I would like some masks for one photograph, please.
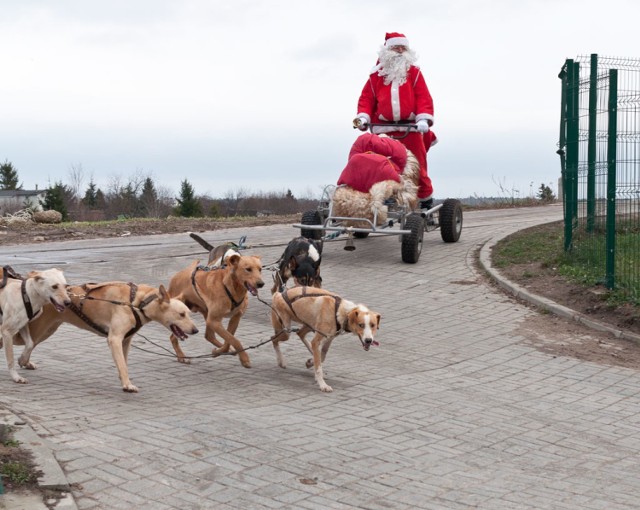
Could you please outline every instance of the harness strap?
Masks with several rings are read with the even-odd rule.
[[[281,293],[284,300],[294,314],[295,314],[292,304],[299,299],[307,297],[330,297],[334,299],[335,311],[336,333],[338,333],[342,330],[349,332],[347,321],[343,324],[340,323],[338,319],[338,313],[342,298],[339,296],[333,294],[317,293],[308,293],[307,291],[308,287],[302,287],[302,293],[290,298],[288,294],[288,289]]]
[[[29,321],[31,321],[35,316],[32,305],[26,290],[26,279],[22,280],[21,289],[22,297]]]
[[[16,279],[21,280],[25,280],[22,276],[14,271],[12,267],[8,265],[4,265],[2,269],[3,269],[3,276],[0,282],[0,289],[4,288],[7,284],[8,278]],[[0,306],[0,315],[2,315],[2,309]]]
[[[12,267],[8,265],[4,265],[2,269],[3,269],[3,275],[2,280],[0,283],[0,289],[5,287],[9,278],[21,280],[25,280],[22,276],[14,271]]]
[[[136,311],[133,305],[137,292],[138,288],[135,283],[129,282],[128,284],[130,287],[130,308],[134,317],[136,324],[129,331],[125,336],[125,338],[131,336],[137,332],[143,325],[139,315]]]
[[[227,295],[229,298],[232,304],[232,311],[234,310],[244,302],[244,298],[240,301],[239,302],[235,300],[233,296],[227,287],[223,284],[225,290]]]
[[[85,314],[82,310],[82,303],[79,308],[75,303],[71,302],[67,307],[72,311],[82,320],[88,325],[92,328],[105,336],[108,336],[108,331],[104,328],[96,323]]]
[[[196,266],[192,272],[191,279],[192,285],[199,299],[206,305],[205,301],[202,297],[198,289],[195,278],[197,271],[201,270],[206,271],[221,269],[223,269],[227,266]],[[232,306],[231,311],[235,310],[238,307],[244,302],[244,298],[240,301],[236,301],[226,285],[223,284],[226,293],[231,302]]]
[[[198,289],[195,277],[198,270],[209,270],[204,266],[196,266],[193,271],[191,275],[191,280],[192,286],[194,289],[198,297],[206,307],[206,303],[202,297]]]
[[[149,304],[158,297],[155,293],[148,296],[135,308],[134,303],[138,288],[136,284],[129,282],[130,291],[128,304],[114,301],[106,300],[111,304],[129,306],[135,319],[135,325],[126,333],[125,338],[131,336],[137,332],[143,325],[140,316],[136,310],[136,308],[146,317],[143,310]],[[86,314],[83,311],[84,300],[95,299],[88,295],[94,290],[105,285],[100,285],[89,290],[87,283],[80,287],[85,291],[85,295],[80,302],[80,307],[72,302],[69,307],[75,314],[93,329],[106,336],[109,334],[108,330],[95,322]]]

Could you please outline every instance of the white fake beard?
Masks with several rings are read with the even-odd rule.
[[[384,84],[388,85],[393,82],[397,82],[401,86],[406,82],[408,69],[418,60],[416,54],[411,50],[407,50],[402,53],[397,53],[389,48],[383,47],[380,51],[378,55],[381,68],[378,72],[379,76],[384,77]]]

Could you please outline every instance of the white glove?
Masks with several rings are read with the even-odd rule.
[[[368,127],[368,120],[364,117],[356,117],[358,118],[354,119],[354,124],[358,129],[362,131],[366,131]]]
[[[427,120],[421,120],[419,121],[418,121],[416,126],[417,130],[421,133],[425,133],[429,131],[429,126]]]

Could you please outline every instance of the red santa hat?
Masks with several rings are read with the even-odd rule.
[[[394,32],[386,33],[385,40],[385,46],[387,47],[398,46],[402,46],[409,47],[409,42],[405,35],[400,33]]]

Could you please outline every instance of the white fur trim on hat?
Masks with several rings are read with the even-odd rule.
[[[394,37],[387,39],[385,42],[385,46],[389,47],[396,46],[402,46],[409,47],[409,42],[407,38],[405,37]]]

